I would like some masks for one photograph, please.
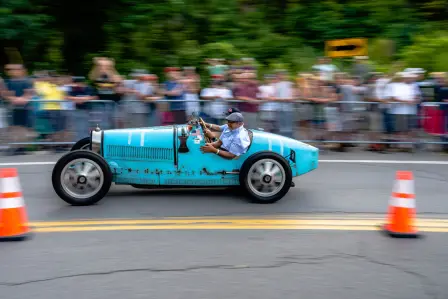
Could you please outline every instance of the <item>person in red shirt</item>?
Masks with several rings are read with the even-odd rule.
[[[259,93],[259,87],[255,74],[250,72],[247,72],[240,75],[237,82],[236,86],[233,91],[233,94],[236,100],[243,101],[237,104],[240,111],[244,113],[245,119],[245,124],[247,128],[256,128],[258,123],[258,115],[259,105],[257,97]]]

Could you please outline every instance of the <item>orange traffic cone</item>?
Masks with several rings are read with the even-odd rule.
[[[30,236],[30,229],[27,223],[28,222],[26,210],[20,185],[17,169],[13,168],[7,169],[0,169],[0,241],[18,241],[26,239]]]
[[[414,225],[415,221],[416,211],[413,174],[409,171],[397,171],[395,183],[389,204],[388,219],[388,223],[382,226],[382,228],[389,236],[397,238],[418,238],[419,236]]]

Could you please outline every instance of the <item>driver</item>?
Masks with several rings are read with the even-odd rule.
[[[250,144],[250,138],[248,132],[244,127],[244,119],[242,114],[238,112],[235,112],[226,117],[228,124],[219,127],[222,133],[218,141],[212,143],[208,143],[200,148],[203,153],[212,153],[216,154],[221,157],[228,159],[234,159],[239,156],[246,152]]]
[[[216,124],[206,123],[204,121],[205,126],[206,130],[205,128],[204,134],[211,139],[217,142],[218,138],[223,130],[224,126],[221,126]],[[226,112],[222,113],[226,116],[228,116],[231,114],[236,112],[241,113],[241,112],[239,109],[235,108],[229,108]]]

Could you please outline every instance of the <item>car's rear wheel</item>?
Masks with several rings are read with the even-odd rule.
[[[55,191],[61,199],[70,204],[76,206],[83,206],[95,204],[105,196],[108,192],[112,183],[112,173],[106,161],[100,156],[92,152],[79,150],[67,153],[56,164],[53,170],[52,177],[52,183]]]
[[[264,152],[248,158],[243,165],[240,172],[240,183],[244,190],[251,197],[251,201],[257,203],[273,203],[279,201],[290,189],[292,181],[292,173],[288,163],[283,157],[273,153]]]
[[[70,151],[81,150],[91,150],[91,148],[90,137],[87,137],[80,140],[74,144]]]

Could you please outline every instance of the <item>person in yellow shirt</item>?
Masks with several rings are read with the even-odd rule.
[[[35,81],[34,85],[36,92],[39,97],[41,110],[61,110],[61,104],[54,101],[63,101],[65,97],[64,93],[55,82],[54,77],[47,76],[38,78],[39,79]],[[45,101],[50,101],[47,103],[43,102]]]
[[[36,78],[34,82],[34,86],[38,102],[37,103],[38,110],[36,116],[34,127],[47,141],[60,141],[61,136],[66,128],[66,122],[64,113],[63,102],[65,99],[65,93],[59,85],[57,80],[58,78],[45,72],[36,75]],[[61,102],[54,102],[59,101]]]

